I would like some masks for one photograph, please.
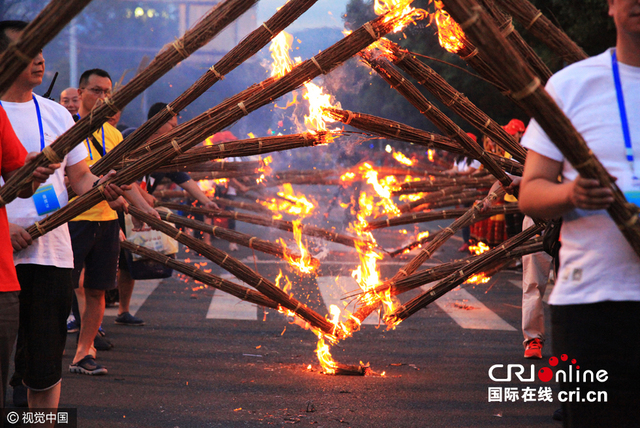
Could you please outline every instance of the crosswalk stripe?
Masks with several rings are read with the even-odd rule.
[[[207,319],[220,319],[243,320],[257,320],[257,306],[248,302],[240,300],[234,296],[219,290],[215,290],[206,316]],[[239,280],[232,275],[228,274],[224,274],[220,277],[236,283],[242,284]]]
[[[435,301],[436,304],[459,325],[463,328],[468,329],[515,331],[517,330],[509,324],[488,308],[471,294],[465,290],[460,288],[456,288]],[[421,287],[425,290],[429,289],[429,285]]]
[[[135,315],[148,298],[158,286],[163,279],[152,279],[150,280],[136,280],[131,299],[129,308],[132,315]],[[118,307],[105,308],[104,316],[118,316]]]
[[[344,300],[340,299],[346,295],[360,288],[352,277],[342,276],[337,278],[325,276],[317,278],[317,283],[328,312],[330,305],[335,305],[342,310],[344,307]],[[378,325],[378,318],[376,314],[372,314],[363,321],[363,324],[370,325]]]

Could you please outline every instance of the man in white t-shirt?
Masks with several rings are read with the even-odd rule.
[[[21,287],[20,299],[20,318],[16,359],[16,373],[11,382],[14,389],[24,384],[28,389],[28,403],[31,408],[56,409],[59,401],[63,352],[66,340],[66,319],[70,311],[72,287],[71,274],[74,265],[70,238],[66,223],[34,241],[25,229],[67,203],[68,197],[64,180],[65,172],[72,187],[77,194],[83,194],[99,182],[106,180],[113,172],[101,179],[92,174],[84,160],[87,154],[81,144],[66,155],[60,167],[43,185],[35,196],[29,199],[16,199],[7,206],[7,211],[18,279]],[[28,151],[41,151],[75,123],[70,114],[62,105],[33,94],[32,89],[41,84],[44,73],[44,58],[40,52],[13,83],[0,99],[17,136]],[[0,52],[6,50],[10,43],[18,39],[27,23],[16,21],[2,21],[0,25]],[[110,201],[116,201],[123,190],[113,185],[105,187],[105,194]]]
[[[640,393],[640,260],[605,209],[613,202],[612,191],[595,180],[580,177],[536,122],[532,121],[523,138],[523,145],[529,149],[522,182],[519,202],[523,212],[533,217],[555,218],[562,216],[560,263],[556,284],[550,298],[554,357],[564,355],[583,371],[607,370],[606,380],[602,382],[564,382],[560,376],[562,393],[581,387],[581,397],[587,397],[588,391],[607,390],[607,403],[565,401],[563,405],[565,426],[638,426],[640,415],[638,400]],[[547,90],[584,138],[590,148],[611,175],[617,179],[616,184],[630,198],[640,191],[636,177],[640,172],[640,35],[640,3],[636,0],[608,0],[610,16],[614,18],[617,30],[616,48],[570,66],[553,76],[547,84]],[[623,111],[628,119],[628,139],[623,136]],[[619,70],[620,90],[616,89],[615,68]],[[560,173],[565,180],[561,183],[556,180]]]

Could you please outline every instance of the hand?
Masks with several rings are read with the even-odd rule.
[[[107,199],[107,201],[110,207],[115,211],[126,211],[127,204],[126,200],[122,197],[117,197],[116,199],[112,200]],[[106,189],[105,191],[105,196],[106,194]]]
[[[220,209],[218,205],[214,202],[210,200],[210,201],[204,204],[204,208],[211,210],[218,210]]]
[[[510,194],[514,194],[517,190],[519,188],[522,177],[514,176],[516,177],[512,177],[512,183],[508,186],[505,189],[506,192]]]
[[[613,191],[608,187],[601,186],[597,179],[589,179],[578,176],[578,178],[572,182],[569,188],[569,199],[572,205],[577,208],[589,210],[597,210],[606,209],[614,202]]]
[[[32,244],[32,238],[26,230],[19,226],[13,223],[9,223],[9,228],[10,232],[11,242],[14,252],[20,251],[26,248]]]
[[[61,165],[59,162],[54,164],[50,164],[45,167],[38,167],[33,173],[33,182],[39,185],[47,181],[47,180]],[[25,164],[33,161],[39,154],[38,152],[30,152],[25,159]]]
[[[115,201],[124,194],[125,191],[131,189],[131,185],[125,185],[119,186],[113,183],[111,183],[104,186],[103,191],[105,198],[107,202],[111,202]],[[112,170],[105,175],[100,178],[98,182],[98,186],[113,178],[116,174],[116,170]]]

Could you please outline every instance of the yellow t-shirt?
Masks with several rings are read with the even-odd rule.
[[[84,143],[89,155],[86,159],[87,164],[90,166],[97,162],[101,157],[103,141],[102,133],[104,129],[104,144],[107,154],[123,140],[122,134],[114,127],[108,123],[104,123],[104,125],[96,131],[93,135],[95,139],[101,145],[101,151],[97,149],[90,139],[85,139]],[[108,221],[117,219],[117,213],[111,209],[106,201],[102,201],[72,220],[73,221]]]

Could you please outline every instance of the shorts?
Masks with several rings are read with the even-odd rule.
[[[21,264],[16,266],[16,270],[21,289],[19,297],[20,305],[18,340],[15,360],[16,373],[10,384],[15,385],[14,378],[21,378],[22,383],[33,390],[46,390],[54,386],[60,381],[62,373],[62,359],[67,336],[66,321],[71,309],[72,295],[72,269],[30,264]]]
[[[103,290],[115,289],[117,285],[116,279],[120,249],[119,240],[119,227],[117,219],[110,221],[75,221],[69,222],[69,230],[71,238],[74,256],[73,283],[74,288],[78,288],[81,274],[84,267],[84,280],[83,287],[88,289]]]

